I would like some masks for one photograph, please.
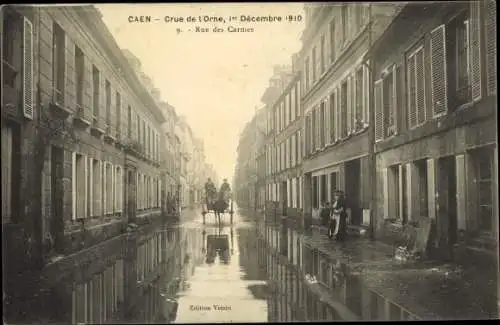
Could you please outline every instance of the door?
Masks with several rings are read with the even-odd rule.
[[[50,227],[50,233],[54,241],[53,245],[56,250],[62,249],[64,232],[63,207],[64,199],[63,201],[64,191],[62,182],[64,177],[64,152],[62,148],[52,147],[51,154],[51,183],[52,189],[51,193],[52,207],[52,215]]]
[[[346,208],[351,210],[351,220],[352,224],[356,225],[360,225],[362,220],[360,198],[360,160],[356,159],[347,163],[345,167],[346,177],[345,187],[346,203]]]
[[[438,234],[438,242],[441,248],[448,249],[447,253],[451,253],[452,246],[456,243],[458,234],[457,223],[456,198],[456,173],[455,156],[450,156],[438,159],[437,190],[438,194],[436,198]]]
[[[127,168],[127,174],[125,190],[126,191],[125,196],[127,199],[127,218],[129,223],[136,221],[136,199],[137,193],[136,185],[137,187],[136,180],[136,173],[135,169]]]

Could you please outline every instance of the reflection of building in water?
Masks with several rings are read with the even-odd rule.
[[[112,321],[154,322],[167,320],[171,313],[165,311],[163,295],[175,296],[176,289],[175,279],[179,277],[181,266],[179,262],[180,253],[178,229],[156,232],[153,227],[149,227],[149,233],[143,228],[136,233],[132,233],[120,243],[116,244],[117,252],[112,256],[99,256],[98,260],[107,260],[109,264],[102,268],[98,268],[99,263],[92,261],[84,267],[80,266],[74,270],[71,311],[68,315],[67,323],[104,323]],[[56,287],[54,291],[61,292]]]
[[[226,234],[209,234],[206,238],[207,243],[206,246],[206,263],[211,264],[215,263],[216,258],[218,257],[220,262],[224,264],[228,264],[230,260],[230,235]]]
[[[262,241],[267,243],[267,262],[268,278],[272,288],[272,293],[269,300],[269,321],[279,322],[286,321],[321,321],[344,320],[402,320],[417,319],[414,315],[367,288],[363,286],[359,277],[348,275],[347,266],[335,259],[308,245],[296,231],[289,229],[285,232],[281,229],[268,227],[261,235]],[[306,274],[314,276],[318,282],[312,284],[305,281]],[[287,241],[283,240],[283,233],[287,234]],[[287,242],[286,247],[280,243]]]
[[[258,252],[259,250],[259,242],[256,230],[253,228],[241,228],[236,230],[238,237],[239,262],[242,267],[245,271],[244,278],[246,280],[261,280],[265,279],[266,274],[265,269],[265,263],[261,263]]]

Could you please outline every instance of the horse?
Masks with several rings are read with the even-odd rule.
[[[224,199],[220,198],[219,199],[215,201],[213,205],[215,217],[218,222],[219,226],[221,225],[221,214],[223,214],[227,208],[228,204],[227,203]]]

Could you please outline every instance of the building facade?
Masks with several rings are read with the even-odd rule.
[[[304,175],[304,196],[305,215],[310,221],[317,220],[319,208],[323,202],[332,201],[332,190],[339,189],[345,191],[351,222],[356,225],[369,224],[369,216],[371,204],[371,184],[370,173],[372,169],[369,106],[370,100],[369,81],[369,68],[362,63],[372,41],[388,25],[398,6],[394,4],[367,4],[342,3],[333,5],[306,5],[306,28],[303,34],[303,45],[301,53],[302,73],[302,103],[304,110],[303,126],[305,134],[305,144],[303,169]]]
[[[415,4],[407,5],[373,49],[375,136],[376,178],[376,224],[382,235],[388,226],[430,220],[437,226],[435,245],[451,254],[450,249],[462,243],[496,252],[498,229],[498,205],[496,117],[497,102],[496,65],[496,4],[492,1],[480,2]]]
[[[101,242],[122,235],[129,224],[139,224],[158,219],[161,213],[162,170],[160,164],[160,151],[163,135],[161,128],[164,118],[157,104],[157,96],[148,88],[131,64],[128,57],[119,47],[102,20],[99,12],[94,6],[48,7],[2,7],[2,71],[3,75],[2,108],[2,223],[5,236],[6,278],[7,296],[17,295],[20,283],[29,287],[33,284],[16,278],[24,271],[36,273],[47,265],[64,264],[69,257],[77,262],[85,257],[80,252]],[[104,268],[106,261],[102,260],[99,267]]]

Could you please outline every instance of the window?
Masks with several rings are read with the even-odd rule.
[[[388,193],[384,193],[389,196],[389,219],[401,219],[400,208],[401,197],[400,196],[400,165],[395,165],[388,168],[388,173],[387,177],[388,185]]]
[[[407,58],[407,68],[408,104],[408,119],[409,127],[413,128],[425,122],[426,117],[425,90],[425,80],[424,71],[425,67],[423,47],[420,47]]]
[[[355,18],[355,29],[356,33],[359,32],[364,24],[364,20],[363,13],[365,5],[364,3],[362,4],[354,4],[355,15],[354,20]]]
[[[320,148],[323,148],[325,145],[325,128],[326,116],[326,112],[325,105],[326,107],[325,101],[323,101],[320,106],[320,110],[319,113],[320,115],[319,120],[320,144],[319,142]]]
[[[141,136],[142,135],[141,130],[141,122],[140,117],[138,114],[136,117],[137,133],[137,139],[138,143],[142,145]]]
[[[304,73],[305,83],[305,87],[306,91],[309,87],[310,83],[310,61],[309,57],[306,57],[305,62],[305,69]]]
[[[107,79],[105,82],[105,94],[106,114],[106,122],[109,127],[111,124],[111,86],[109,81]]]
[[[19,197],[20,192],[21,162],[21,155],[20,150],[21,140],[18,126],[8,124],[2,126],[1,133],[1,137],[2,157],[1,161],[2,169],[2,223],[14,222],[18,222],[20,204]]]
[[[21,16],[15,12],[11,10],[7,10],[3,9],[5,10],[3,20],[3,60],[8,63],[12,69],[16,64],[15,60],[16,54],[20,56],[21,55],[20,40],[21,20]]]
[[[330,42],[330,62],[334,62],[336,58],[336,37],[335,32],[336,34],[335,25],[335,21],[336,20],[332,19],[329,24]]]
[[[311,148],[313,152],[316,150],[317,136],[316,137],[317,126],[316,117],[317,119],[316,113],[316,109],[315,107],[312,111],[312,121],[311,130],[312,136],[311,134],[312,141],[312,145],[311,143],[312,148]]]
[[[53,50],[52,54],[53,64],[53,79],[54,99],[57,103],[64,104],[65,80],[65,64],[66,66],[65,57],[65,35],[63,30],[58,24],[54,22],[53,25]]]
[[[348,31],[347,32],[348,26],[348,6],[347,4],[343,4],[341,8],[341,38],[342,36],[341,43],[340,41],[342,48],[346,43],[347,39],[347,35]]]
[[[133,138],[132,137],[132,109],[130,105],[128,105],[127,114],[127,131],[129,139]]]
[[[79,47],[75,45],[75,61],[76,91],[76,103],[78,107],[83,107],[84,80],[84,68],[85,70],[84,61],[84,56],[83,52]]]
[[[122,170],[120,166],[116,166],[115,169],[115,191],[114,210],[117,212],[122,212],[123,206],[123,181]]]
[[[90,199],[91,203],[91,216],[95,217],[101,215],[101,198],[102,190],[101,185],[102,181],[101,172],[101,168],[99,160],[95,159],[91,159],[91,176],[92,182],[90,183],[91,189],[91,195]]]
[[[119,92],[116,92],[116,130],[118,135],[120,135],[121,131],[121,96]]]
[[[113,197],[114,199],[113,190],[113,183],[114,185],[113,178],[113,167],[110,163],[106,163],[105,166],[105,172],[104,176],[105,182],[105,192],[104,196],[105,208],[105,214],[109,214],[113,213]]]
[[[99,71],[95,65],[93,65],[92,73],[93,83],[93,119],[94,123],[97,123],[99,117],[100,93],[100,75]]]
[[[334,143],[336,139],[336,133],[335,133],[337,128],[335,123],[336,123],[335,113],[336,99],[335,94],[333,91],[330,95],[329,102],[329,106],[330,112],[329,116],[330,120],[330,134],[328,135],[330,138],[331,143]]]
[[[360,127],[363,120],[363,105],[364,99],[367,95],[364,91],[364,79],[363,68],[359,68],[356,73],[355,84],[356,105],[355,110],[355,130],[357,130],[359,126]],[[361,6],[356,6],[359,7]]]
[[[326,65],[326,55],[325,50],[326,52],[325,39],[325,35],[323,35],[322,34],[320,43],[321,53],[320,61],[321,67],[321,74],[325,71]]]
[[[321,59],[322,53],[321,44],[319,41],[317,47],[315,47],[315,51],[316,55],[315,59],[316,69],[315,81],[319,80],[320,76],[321,78],[322,70],[322,66]]]
[[[293,122],[295,120],[294,111],[292,104],[292,102],[294,87],[290,88],[287,94],[286,98],[288,105],[288,109],[289,123]]]
[[[395,88],[395,74],[394,69],[390,69],[392,70],[383,78],[382,90],[383,88],[383,114],[385,119],[384,123],[385,127],[385,136],[388,137],[394,135],[396,131],[396,118],[395,95],[396,97]]]
[[[344,81],[341,85],[341,89],[340,116],[340,134],[341,138],[343,138],[347,136],[347,100],[348,92],[347,81]]]
[[[447,44],[448,49],[447,54],[448,70],[447,72],[448,76],[450,100],[449,108],[452,110],[463,104],[470,102],[472,100],[471,83],[471,72],[469,31],[470,25],[469,13],[467,10],[450,22],[449,27],[446,32]]]
[[[295,88],[295,94],[294,92],[295,102],[295,114],[298,118],[301,114],[300,109],[300,81],[297,81],[297,84]]]
[[[312,75],[311,86],[315,83],[317,76],[317,67],[319,63],[317,59],[316,48],[317,47],[313,47],[312,52]]]
[[[87,202],[88,198],[87,173],[87,160],[84,155],[80,154],[74,152],[72,158],[72,187],[73,219],[87,218]]]

